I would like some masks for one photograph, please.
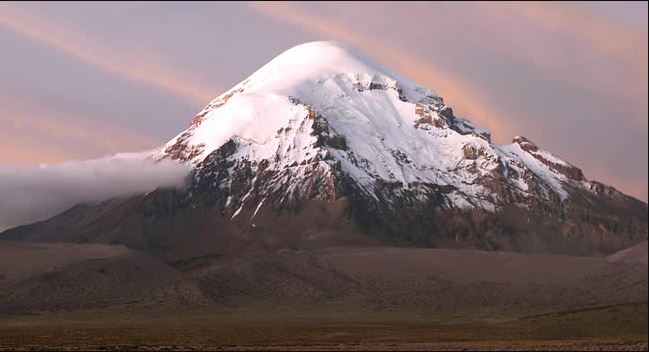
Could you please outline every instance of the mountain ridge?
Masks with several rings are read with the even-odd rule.
[[[431,91],[378,66],[346,46],[331,42],[314,42],[293,47],[208,104],[182,132],[148,156],[156,160],[171,159],[192,165],[187,191],[158,191],[127,204],[134,208],[112,210],[108,212],[129,213],[125,233],[138,232],[137,238],[185,236],[186,229],[175,225],[175,235],[157,223],[196,222],[185,226],[207,242],[211,235],[224,236],[229,241],[264,248],[302,244],[325,233],[338,244],[356,240],[373,242],[364,235],[392,244],[555,253],[609,253],[636,244],[647,237],[647,205],[601,183],[588,180],[577,167],[518,135],[510,145],[492,144],[490,133],[455,115],[443,99]],[[64,227],[70,239],[79,238],[128,241],[123,235],[93,234],[92,225]],[[30,235],[28,228],[6,232],[3,237],[36,238],[58,238],[43,228]],[[135,229],[139,222],[152,228]],[[201,250],[214,250],[223,246],[213,245]]]

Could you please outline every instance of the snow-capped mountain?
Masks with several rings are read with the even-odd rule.
[[[193,169],[186,192],[175,192],[162,216],[171,217],[196,212],[212,218],[204,219],[193,215],[191,228],[208,236],[212,233],[272,238],[301,237],[290,232],[314,233],[335,232],[363,233],[387,242],[431,246],[579,253],[608,252],[635,244],[647,237],[647,205],[604,185],[585,178],[581,170],[523,137],[515,137],[512,144],[498,145],[491,142],[490,133],[457,116],[437,94],[381,67],[351,48],[332,42],[312,42],[293,47],[271,61],[242,82],[209,103],[181,133],[149,156],[156,160],[171,159],[190,164]],[[150,210],[153,205],[141,205],[161,195],[144,196],[140,206]]]
[[[306,194],[307,179],[316,173],[325,178],[339,171],[347,176],[369,196],[377,200],[378,184],[394,184],[398,193],[411,192],[424,201],[428,189],[442,187],[444,206],[463,208],[477,207],[493,211],[504,205],[515,204],[524,206],[528,198],[541,195],[548,201],[559,202],[569,197],[572,188],[592,191],[599,187],[585,180],[580,170],[555,155],[540,149],[523,137],[516,137],[512,145],[496,145],[490,142],[490,133],[455,115],[438,95],[382,68],[350,49],[333,42],[313,42],[297,46],[283,53],[242,82],[213,101],[195,117],[190,126],[154,154],[157,159],[170,158],[189,162],[197,167],[197,178],[207,177],[200,170],[213,163],[216,155],[204,162],[209,155],[225,145],[231,150],[227,181],[240,164],[249,165],[252,172],[257,173],[260,167],[274,174],[272,183],[263,185],[270,193],[282,191],[285,199]],[[495,193],[490,184],[496,181],[508,192]],[[290,179],[292,184],[287,190],[280,190]],[[323,192],[315,197],[334,196]],[[217,186],[227,188],[231,186],[226,182]]]

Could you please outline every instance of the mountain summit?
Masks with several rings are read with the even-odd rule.
[[[357,91],[382,88],[397,90],[404,102],[406,95],[413,100],[423,100],[426,96],[438,99],[435,94],[387,71],[350,48],[334,42],[313,42],[296,46],[283,53],[261,68],[248,78],[212,101],[194,119],[188,129],[166,144],[159,156],[170,155],[173,159],[190,160],[195,163],[233,137],[249,139],[259,145],[271,142],[278,129],[285,127],[295,112],[291,110],[301,101],[318,107],[335,106],[344,103],[340,98],[344,98],[350,103],[362,104],[363,97],[350,95],[349,89]]]
[[[237,253],[250,248],[264,250],[286,246],[310,248],[323,245],[374,243],[552,253],[610,253],[643,241],[647,235],[647,205],[599,182],[588,180],[580,169],[519,135],[508,146],[491,143],[490,133],[455,115],[442,98],[426,88],[385,70],[349,47],[332,42],[313,42],[292,47],[207,105],[182,132],[149,156],[157,160],[171,159],[192,165],[187,190],[162,190],[124,200],[113,200],[94,206],[80,206],[45,222],[9,231],[4,236],[19,238],[58,239],[117,242],[172,258],[220,253]],[[83,213],[84,222],[69,220]]]

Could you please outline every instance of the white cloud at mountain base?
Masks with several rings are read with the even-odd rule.
[[[183,187],[189,170],[187,166],[171,161],[156,162],[145,158],[140,154],[119,154],[114,156],[85,161],[73,161],[51,165],[30,166],[14,165],[0,167],[0,230],[45,219],[62,212],[78,203],[96,202],[119,196],[148,192],[160,187]]]

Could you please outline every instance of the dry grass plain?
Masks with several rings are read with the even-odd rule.
[[[276,350],[574,350],[647,350],[647,303],[638,303],[601,307],[527,317],[484,320],[473,320],[423,315],[415,311],[383,312],[364,311],[342,306],[319,309],[312,307],[248,307],[244,309],[211,309],[156,312],[152,311],[104,311],[98,310],[61,312],[19,317],[0,316],[0,349],[9,350]]]

